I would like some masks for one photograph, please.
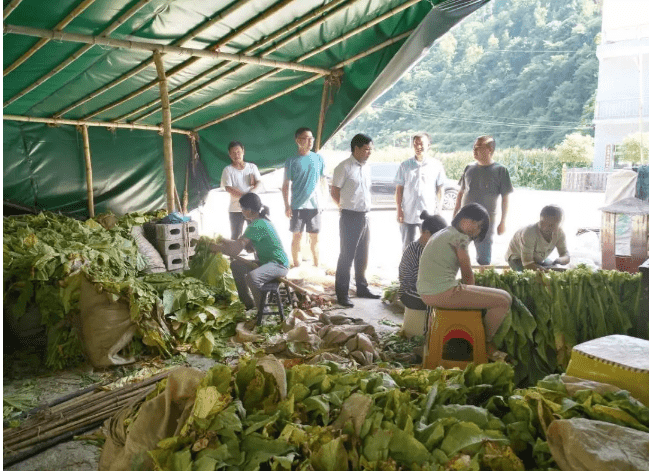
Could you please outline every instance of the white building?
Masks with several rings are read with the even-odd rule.
[[[597,56],[599,60],[599,73],[594,122],[595,126],[595,145],[594,168],[599,169],[612,167],[615,149],[627,135],[649,130],[649,0],[602,0],[602,40],[597,49]]]

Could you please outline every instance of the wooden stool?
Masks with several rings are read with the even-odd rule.
[[[257,320],[256,324],[261,325],[263,315],[279,314],[283,322],[284,319],[283,306],[280,291],[280,283],[277,279],[264,284],[260,289],[261,298],[260,299],[260,304],[258,308]],[[265,308],[274,303],[277,307],[277,312],[273,312]]]
[[[423,363],[424,368],[432,369],[437,367],[450,368],[457,367],[464,369],[469,363],[482,364],[488,361],[486,351],[485,336],[481,310],[455,310],[434,308],[434,317],[429,316]]]

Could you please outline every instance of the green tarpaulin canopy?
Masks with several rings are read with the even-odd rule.
[[[165,207],[165,183],[159,77],[153,58],[153,50],[161,52],[170,99],[175,185],[182,196],[189,162],[199,156],[214,186],[218,186],[222,169],[228,164],[227,143],[237,139],[246,145],[246,158],[263,169],[279,166],[296,151],[292,132],[303,125],[318,130],[322,144],[341,125],[385,90],[424,53],[434,40],[489,0],[211,0],[5,0],[3,49],[4,139],[4,201],[16,204],[84,216],[88,214],[83,138],[77,126],[87,125],[91,154],[95,211],[111,210],[119,214]]]

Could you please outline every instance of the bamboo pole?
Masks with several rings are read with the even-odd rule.
[[[323,74],[328,74],[328,70],[320,67],[310,66],[289,62],[265,59],[238,54],[233,54],[216,51],[159,44],[147,42],[123,40],[73,33],[12,25],[4,25],[4,33],[30,36],[68,42],[76,42],[88,44],[93,44],[110,47],[152,52],[157,51],[171,55],[199,57],[214,60],[222,60],[250,64],[267,67]]]
[[[274,94],[248,106],[230,113],[210,122],[204,124],[194,129],[194,131],[198,131],[219,123],[226,120],[262,105],[266,103],[289,93],[321,78],[321,75],[314,75],[280,92]]]
[[[283,0],[262,13],[250,21],[226,35],[213,44],[208,47],[208,50],[215,51],[235,38],[239,36],[266,19],[278,11],[294,1],[295,0]],[[118,106],[138,96],[156,85],[158,81],[151,81],[127,95],[117,100],[102,107],[83,117],[84,119],[88,119]],[[166,74],[168,79],[186,69],[201,59],[197,57],[192,58],[170,69]]]
[[[244,49],[241,53],[246,54],[253,53],[259,49],[273,42],[280,37],[300,27],[307,22],[322,15],[342,3],[344,3],[349,0],[334,0],[331,2],[321,6],[304,16],[272,34]],[[217,71],[226,65],[226,63],[221,63],[202,72],[169,92],[171,96],[184,90],[200,80]],[[115,119],[117,121],[125,120],[159,103],[159,99],[157,98]],[[161,109],[156,107],[133,121],[136,122],[146,118]],[[213,82],[213,80],[211,80],[189,92],[187,96],[196,93]],[[171,100],[172,105],[186,96],[182,96]],[[305,30],[309,29],[314,25],[310,25]],[[352,3],[359,0],[351,0]],[[240,68],[242,66],[238,66],[234,69]],[[218,76],[222,78],[225,74]]]
[[[22,1],[23,0],[13,0],[4,8],[3,13],[3,22],[9,16]]]
[[[86,179],[87,187],[88,205],[89,217],[93,219],[95,215],[94,210],[93,178],[92,172],[92,168],[91,155],[88,131],[88,126],[82,126],[81,129],[82,130],[84,154],[85,160]]]
[[[48,118],[28,116],[12,115],[3,114],[3,120],[25,122],[32,122],[56,125],[91,126],[98,127],[103,127],[113,129],[147,130],[161,133],[163,130],[162,126],[135,124],[91,121],[76,120],[59,118]],[[180,134],[190,135],[194,131],[181,129],[172,129],[172,132]]]
[[[3,103],[3,107],[7,106],[33,90],[49,79],[56,75],[93,47],[92,45],[85,45],[62,62],[49,72],[21,91]],[[99,35],[101,36],[107,36],[131,17],[144,6],[153,0],[140,0],[140,1],[114,22]]]
[[[348,3],[341,5],[342,1],[336,0],[329,5],[323,6],[316,11],[307,15],[294,24],[280,30],[259,43],[251,46],[242,51],[243,54],[251,53],[275,40],[285,34],[283,30],[289,32],[315,17],[320,16],[322,17],[310,24],[305,28],[291,35],[275,44],[268,49],[262,52],[259,56],[264,57],[276,51],[293,40],[298,38],[306,32],[319,26],[334,15],[350,6],[358,0],[352,0]],[[221,80],[239,71],[245,65],[239,65],[211,79],[190,91],[172,100],[171,104],[181,101],[187,97],[195,94],[219,80]],[[223,67],[223,63],[205,71],[176,89],[181,91],[197,81],[214,72]],[[156,108],[137,118],[134,122],[141,121],[160,109]],[[272,71],[262,76],[264,78],[276,74],[278,71]],[[328,15],[322,14],[335,7],[338,7]],[[118,121],[135,113],[118,117]],[[152,102],[141,108],[147,108],[156,102]]]
[[[392,9],[367,23],[353,29],[344,35],[313,50],[297,58],[295,62],[299,63],[343,41],[372,27],[390,17],[412,6],[421,0],[408,0],[407,2],[397,7]],[[234,88],[215,98],[172,119],[172,122],[176,122],[204,109],[211,106],[217,101],[260,82],[280,72],[280,70],[272,70],[261,75],[239,86]],[[199,89],[207,86],[237,71],[244,66],[239,66],[209,81],[188,93],[182,96],[172,100],[172,104],[177,102],[194,93]],[[290,37],[279,43],[263,53],[261,56],[273,52],[294,38]],[[136,121],[142,120],[143,116]]]
[[[323,129],[327,103],[327,99],[329,87],[329,77],[325,77],[325,80],[323,86],[318,123],[316,135],[315,148],[315,152],[319,151],[321,145],[322,133]]]
[[[175,212],[175,186],[173,170],[173,155],[171,131],[171,119],[167,83],[164,67],[160,51],[154,51],[154,59],[158,75],[159,85],[163,113],[163,149],[166,178],[167,206],[168,213]]]
[[[253,104],[239,110],[232,112],[217,119],[194,128],[195,133],[196,132],[216,124],[262,105],[283,95],[287,94],[320,78],[317,74],[294,85],[283,91],[261,100]],[[364,58],[409,36],[415,30],[412,29],[375,46],[335,65],[332,70],[336,71],[339,70],[357,60]]]
[[[50,41],[44,38],[40,40],[33,46],[5,69],[3,71],[3,76],[7,75],[17,68],[42,47]],[[88,7],[96,0],[83,0],[80,4],[61,21],[54,27],[54,31],[59,31],[66,27],[68,24],[84,11]]]
[[[59,117],[80,106],[111,89],[123,82],[133,77],[150,66],[155,64],[152,57],[130,71],[96,90],[92,93],[63,109],[55,113],[53,117]],[[229,8],[204,24],[191,31],[176,41],[171,42],[172,45],[181,45],[193,38],[199,33],[203,31],[204,27],[212,26],[216,22],[252,0],[242,0]]]

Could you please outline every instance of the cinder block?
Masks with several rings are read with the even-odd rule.
[[[156,224],[156,240],[167,240],[182,239],[183,235],[183,223],[179,224]],[[198,237],[198,221],[191,221],[186,223],[187,227],[187,233],[191,238]]]
[[[176,251],[165,254],[161,254],[164,261],[168,271],[173,271],[180,270],[184,269],[185,264],[185,260],[184,255],[182,251]],[[187,257],[187,267],[189,264],[194,255],[193,254]]]
[[[173,239],[169,240],[158,240],[156,244],[158,249],[161,254],[166,254],[174,252],[178,252],[183,253],[184,251],[185,241],[182,239]],[[194,255],[198,239],[190,239],[189,244],[188,251],[187,249],[189,255]]]

